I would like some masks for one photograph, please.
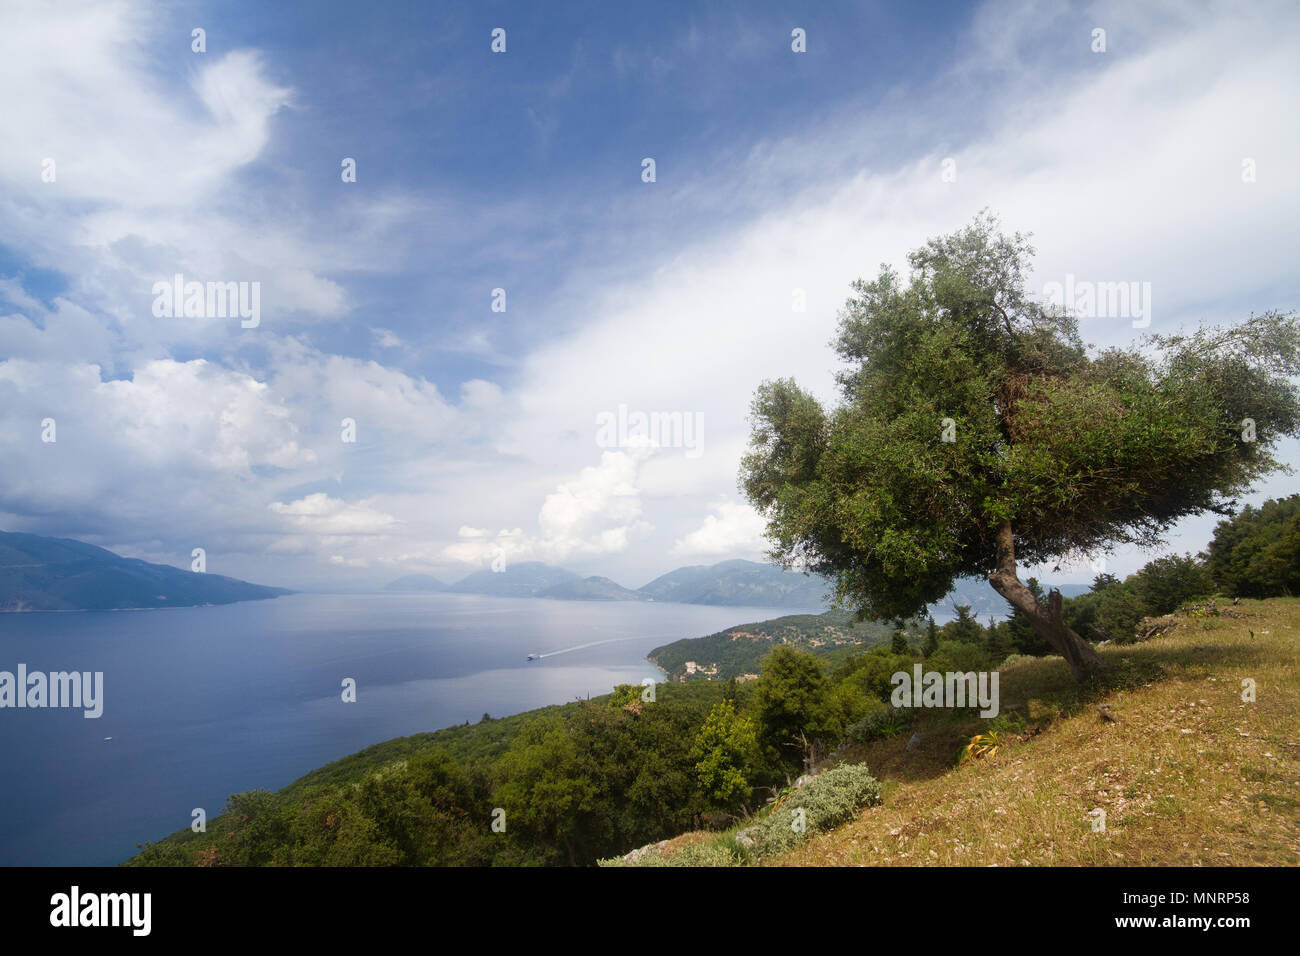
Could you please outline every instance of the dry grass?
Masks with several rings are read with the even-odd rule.
[[[1003,706],[1026,718],[1023,733],[1006,735],[1006,744],[994,757],[952,767],[956,748],[984,726],[982,721],[924,712],[921,744],[907,752],[908,734],[871,744],[846,757],[865,761],[885,786],[884,805],[863,811],[856,820],[769,862],[773,865],[1138,865],[1296,865],[1300,851],[1300,598],[1242,602],[1234,617],[1182,617],[1171,630],[1144,644],[1102,649],[1117,671],[1102,688],[1079,692],[1059,658],[1016,662],[1001,672]],[[1094,832],[1090,813],[1095,807],[1106,811],[1105,832]],[[1255,680],[1257,701],[1242,702],[1243,678]],[[1106,706],[1114,721],[1102,718],[1097,707]]]

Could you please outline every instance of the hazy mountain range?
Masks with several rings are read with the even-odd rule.
[[[575,600],[658,601],[725,606],[745,605],[813,609],[825,607],[827,588],[823,579],[751,561],[735,560],[708,566],[682,567],[659,577],[635,591],[602,576],[583,577],[572,572],[533,561],[509,565],[499,572],[488,570],[477,571],[451,585],[427,575],[411,575],[391,582],[386,589],[400,591],[435,591],[521,597],[537,597]]]
[[[260,586],[216,574],[202,573],[122,557],[107,550],[75,540],[45,537],[22,533],[0,532],[0,611],[51,610],[96,610],[221,604],[275,597],[293,592],[280,588]]]
[[[480,570],[450,585],[428,575],[410,575],[391,582],[386,589],[397,591],[424,591],[581,600],[642,600],[723,606],[759,606],[810,610],[829,608],[829,585],[818,576],[783,570],[777,566],[742,560],[731,560],[712,565],[683,567],[664,574],[634,591],[604,577],[584,577],[563,569],[536,562],[518,563],[499,572]],[[980,622],[1007,617],[1010,607],[983,579],[962,579],[949,595],[928,610],[941,620],[953,616],[955,604],[966,605]],[[1069,596],[1089,590],[1087,585],[1060,585],[1062,593]]]
[[[270,598],[291,592],[287,589],[257,585],[215,574],[195,572],[123,557],[84,542],[0,531],[0,611],[150,608],[225,603]],[[634,590],[601,576],[584,577],[565,569],[536,562],[513,563],[499,572],[481,569],[451,584],[423,574],[409,575],[390,582],[385,589],[398,592],[433,592],[598,601],[653,601],[724,606],[752,606],[814,610],[828,608],[828,587],[824,579],[752,561],[732,560],[716,564],[677,568]],[[1008,606],[984,581],[961,581],[953,593],[930,609],[939,617],[951,616],[954,603],[969,605],[978,619],[1006,617]],[[1066,594],[1083,592],[1087,586],[1061,587]]]

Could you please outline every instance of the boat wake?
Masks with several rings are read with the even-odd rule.
[[[620,638],[608,639],[585,643],[553,651],[542,653],[529,654],[527,658],[530,661],[553,657],[588,648],[607,644],[643,640],[640,636],[630,638]]]

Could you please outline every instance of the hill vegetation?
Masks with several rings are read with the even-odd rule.
[[[927,709],[867,740],[846,745],[827,766],[869,768],[880,785],[880,801],[867,802],[836,828],[813,827],[776,853],[759,854],[743,846],[744,822],[720,832],[691,831],[627,858],[602,861],[616,865],[941,866],[1294,866],[1300,839],[1300,755],[1293,738],[1300,711],[1300,598],[1274,598],[1209,611],[1198,607],[1168,617],[1160,635],[1142,643],[1100,649],[1112,669],[1106,683],[1080,689],[1060,657],[1012,660],[1000,668],[1004,709],[992,722],[968,715]],[[995,735],[998,749],[987,756],[957,762],[965,744],[976,734]],[[1245,680],[1253,681],[1257,697],[1246,701]]]
[[[765,621],[739,625],[705,637],[682,639],[653,649],[646,657],[666,672],[668,681],[718,680],[745,680],[757,677],[763,657],[778,645],[794,647],[822,658],[847,649],[862,649],[888,642],[895,629],[889,625],[877,622],[856,622],[850,612],[832,611],[817,615],[791,615]]]

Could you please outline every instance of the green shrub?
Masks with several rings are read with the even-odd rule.
[[[649,853],[633,862],[629,862],[620,857],[599,860],[598,865],[604,867],[634,866],[639,867],[727,867],[743,865],[752,859],[752,855],[731,836],[686,843],[667,854]]]
[[[863,719],[849,727],[846,732],[849,738],[858,743],[865,743],[878,739],[895,736],[905,730],[914,718],[911,710],[889,707],[884,707],[869,714]]]
[[[811,835],[832,829],[852,819],[862,807],[878,805],[881,801],[880,785],[864,764],[840,765],[821,773],[791,795],[756,825],[747,829],[755,856],[768,857],[790,849]],[[804,831],[795,830],[796,812],[804,810]]]
[[[1024,714],[1018,711],[1006,711],[989,720],[988,729],[990,733],[999,734],[1018,735],[1024,733],[1027,727],[1027,720]]]
[[[600,860],[598,865],[607,867],[630,866],[696,866],[705,867],[745,865],[792,848],[812,835],[830,830],[851,820],[861,808],[881,803],[881,787],[864,764],[840,765],[824,772],[793,792],[765,816],[736,833],[729,833],[713,839],[685,844],[666,855],[648,854],[630,864],[621,857]],[[795,811],[804,810],[805,829],[801,832],[794,828]]]

